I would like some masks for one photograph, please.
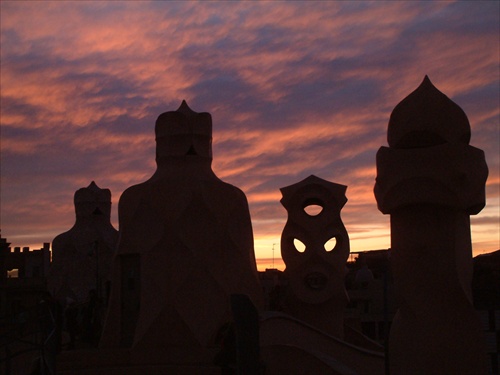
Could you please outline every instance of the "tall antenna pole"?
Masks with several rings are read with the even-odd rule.
[[[274,246],[277,244],[273,243],[272,250],[272,255],[273,253],[272,260],[272,266],[273,270],[275,268],[274,265],[274,249],[275,251]]]

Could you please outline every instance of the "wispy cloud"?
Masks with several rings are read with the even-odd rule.
[[[129,186],[146,180],[155,170],[154,120],[162,112],[176,109],[184,98],[194,110],[211,112],[214,123],[214,170],[220,178],[241,188],[248,196],[252,217],[257,256],[269,257],[265,250],[278,242],[286,217],[279,190],[312,174],[347,186],[348,201],[342,216],[351,235],[351,249],[390,247],[388,219],[377,210],[373,192],[376,151],[386,143],[387,121],[394,106],[418,86],[426,73],[436,86],[465,109],[472,126],[472,145],[485,150],[490,170],[485,219],[473,220],[474,242],[490,251],[500,247],[492,219],[498,218],[500,154],[499,149],[499,2],[185,2],[109,1],[50,2],[2,1],[1,6],[1,120],[2,164],[1,219],[2,235],[19,245],[47,242],[71,226],[74,219],[72,202],[73,192],[95,180],[98,185],[113,190],[113,222],[117,226],[116,209],[119,196]]]

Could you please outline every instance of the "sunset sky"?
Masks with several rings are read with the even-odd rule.
[[[1,235],[13,245],[38,248],[75,224],[73,193],[93,180],[101,187],[111,189],[113,202],[112,223],[118,230],[117,209],[119,197],[127,187],[147,180],[155,171],[154,123],[159,113],[177,109],[184,98],[195,112],[211,112],[213,121],[213,170],[221,179],[242,189],[248,198],[253,227],[256,255],[262,268],[271,266],[272,246],[278,259],[280,236],[287,218],[279,189],[313,175],[348,186],[342,217],[350,237],[351,251],[390,248],[389,217],[378,212],[373,192],[375,176],[375,155],[380,146],[386,146],[387,123],[392,109],[428,76],[436,87],[464,109],[472,126],[471,145],[484,150],[490,172],[487,184],[487,205],[480,214],[471,219],[474,255],[499,250],[500,170],[499,107],[500,1],[379,1],[211,2],[109,1],[1,1]]]

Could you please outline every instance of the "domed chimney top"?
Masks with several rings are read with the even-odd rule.
[[[388,128],[388,142],[390,147],[403,149],[428,147],[446,143],[456,143],[469,144],[471,133],[470,125],[467,116],[461,108],[433,85],[426,75],[423,81],[418,88],[401,101],[394,109],[390,117]]]
[[[212,160],[212,151],[211,147],[212,139],[212,119],[210,114],[206,112],[199,113],[192,110],[188,105],[184,99],[179,108],[175,111],[169,111],[161,114],[157,119],[155,127],[156,140],[157,144],[157,161],[161,161],[166,157],[177,157],[184,156],[189,157],[196,156]]]
[[[188,105],[184,99],[179,108],[175,111],[169,111],[161,114],[157,119],[155,127],[156,139],[179,135],[202,135],[211,138],[212,134],[212,119],[210,114],[206,112],[199,113],[192,110]]]
[[[95,181],[92,181],[87,187],[81,188],[76,191],[74,195],[74,200],[75,204],[77,203],[94,202],[106,202],[111,203],[111,192],[108,188],[103,189],[99,188]]]

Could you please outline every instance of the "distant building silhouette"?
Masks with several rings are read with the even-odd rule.
[[[482,327],[485,332],[488,358],[489,362],[489,373],[496,374],[500,373],[500,249],[494,252],[477,256],[473,259],[474,265],[474,276],[472,282],[472,289],[474,305],[480,316]]]
[[[15,247],[13,250],[5,238],[0,238],[0,268],[1,272],[0,283],[0,317],[15,314],[26,308],[31,307],[36,305],[40,299],[41,294],[46,290],[46,276],[50,262],[50,243],[44,243],[41,249],[32,250],[28,247]]]

